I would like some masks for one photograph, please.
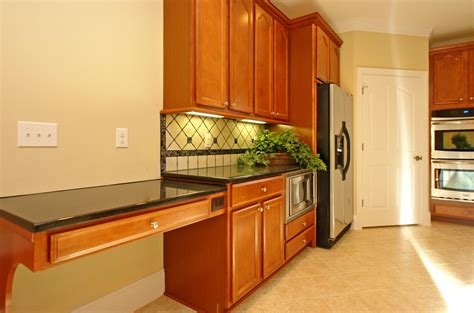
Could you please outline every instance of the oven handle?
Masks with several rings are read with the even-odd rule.
[[[432,163],[439,164],[453,164],[460,165],[465,164],[474,165],[474,160],[459,161],[451,160],[432,160]]]
[[[439,178],[441,169],[434,169],[434,188],[436,189],[440,189],[440,183]]]

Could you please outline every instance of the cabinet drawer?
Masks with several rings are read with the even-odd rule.
[[[282,176],[275,177],[243,183],[232,185],[232,207],[235,207],[277,194],[282,193],[284,189],[284,180]]]
[[[435,204],[434,207],[434,214],[436,215],[452,217],[467,219],[474,219],[474,208],[472,207],[463,207],[457,206],[441,205]]]
[[[78,257],[121,244],[150,235],[174,229],[207,218],[210,213],[209,200],[195,202],[154,212],[87,227],[55,234],[50,236],[50,259],[53,264]]]
[[[288,242],[286,244],[286,253],[285,255],[287,260],[291,258],[295,255],[312,241],[314,237],[314,226],[311,226],[311,227],[307,229]]]
[[[309,212],[303,215],[292,221],[286,225],[285,233],[285,237],[287,241],[295,236],[305,229],[313,225],[314,223],[314,216],[315,212],[314,209]]]

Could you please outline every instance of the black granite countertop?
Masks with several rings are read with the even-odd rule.
[[[222,166],[193,169],[170,171],[162,172],[163,177],[178,179],[198,180],[199,181],[221,183],[235,183],[248,181],[272,176],[284,173],[295,171],[300,169],[300,167],[293,165],[285,165],[262,167],[256,167],[252,168],[233,165],[226,166]]]
[[[163,179],[88,188],[10,197],[0,198],[0,217],[8,220],[32,232],[37,232],[93,220],[148,208],[154,206],[168,204],[212,194],[226,190],[224,186],[195,183],[179,182]]]

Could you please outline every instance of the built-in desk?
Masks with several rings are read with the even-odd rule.
[[[213,221],[205,225],[209,234],[220,235],[215,233],[212,225],[225,225],[225,218],[219,218],[226,213],[227,202],[225,186],[162,180],[152,180],[140,182],[13,197],[0,198],[0,313],[8,312],[14,274],[18,264],[23,264],[33,272],[40,271],[83,256],[148,236],[178,229],[199,222]],[[203,275],[212,274],[201,270]],[[213,266],[211,260],[206,266]]]

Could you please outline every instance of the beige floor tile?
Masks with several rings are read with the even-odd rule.
[[[286,301],[284,302],[287,312],[315,313],[323,313],[332,312],[330,307],[323,298],[310,298],[306,299],[302,299]]]
[[[196,312],[189,308],[165,296],[163,296],[134,312],[136,313],[166,313],[173,312],[173,313]]]
[[[311,284],[308,279],[304,278],[290,278],[286,279],[276,280],[274,282],[277,290],[282,300],[292,300],[306,298],[312,298],[314,294]]]

